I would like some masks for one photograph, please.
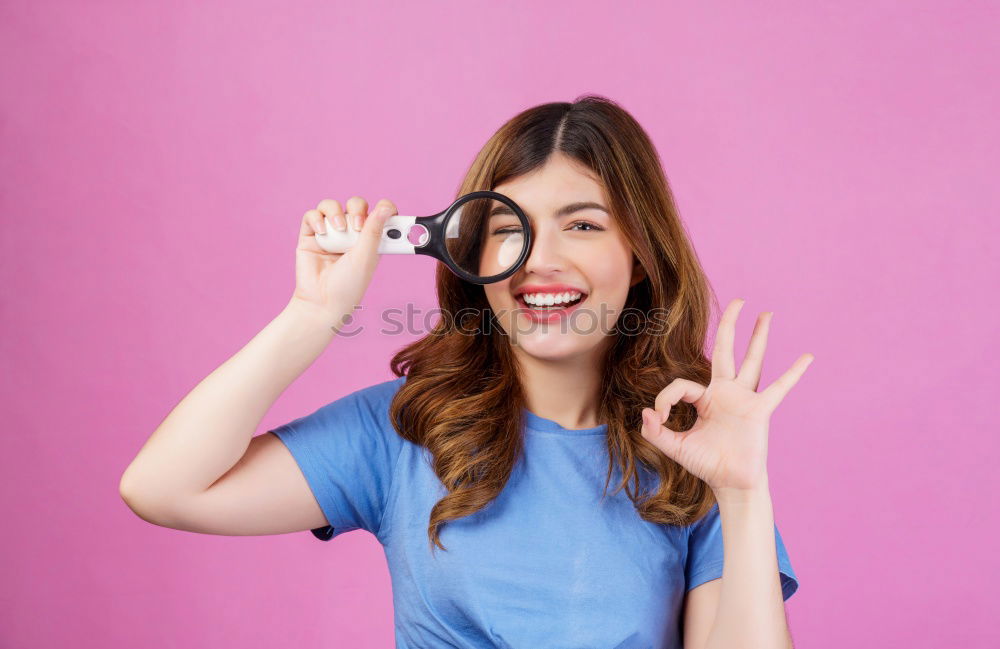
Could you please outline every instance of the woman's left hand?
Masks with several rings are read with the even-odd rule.
[[[711,381],[707,387],[687,379],[675,379],[657,395],[654,409],[643,408],[642,436],[691,473],[704,481],[718,494],[720,490],[751,490],[767,484],[766,463],[769,417],[814,359],[813,354],[804,354],[779,378],[763,391],[757,393],[771,313],[762,313],[758,318],[743,362],[737,375],[734,354],[735,323],[745,300],[735,299],[727,307],[721,319],[713,348]],[[675,432],[663,426],[673,406],[681,400],[694,404],[698,417],[692,428],[684,432]]]

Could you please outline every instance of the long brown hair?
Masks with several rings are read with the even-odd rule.
[[[598,417],[607,424],[608,471],[604,488],[605,496],[616,462],[623,476],[614,493],[625,490],[643,520],[686,526],[707,513],[715,502],[711,489],[641,436],[641,409],[651,407],[657,394],[676,377],[709,384],[712,367],[704,352],[711,303],[718,304],[682,225],[674,199],[653,144],[637,121],[611,99],[587,94],[573,102],[548,103],[525,110],[504,124],[479,152],[460,187],[458,195],[492,188],[544,165],[556,150],[589,167],[603,182],[612,214],[645,272],[645,278],[631,288],[624,308],[632,315],[667,314],[658,322],[661,332],[630,335],[614,332],[605,360]],[[522,452],[522,410],[525,398],[508,337],[496,328],[442,318],[428,335],[402,349],[390,361],[394,374],[408,377],[391,402],[390,417],[401,437],[427,448],[433,456],[433,470],[449,492],[432,507],[428,528],[430,544],[445,549],[438,536],[441,524],[479,512],[500,494]],[[442,264],[437,268],[436,285],[443,314],[490,312],[483,287],[462,281]],[[667,425],[676,430],[688,430],[697,418],[694,406],[682,401],[673,409]],[[636,463],[660,477],[654,492],[643,491]]]

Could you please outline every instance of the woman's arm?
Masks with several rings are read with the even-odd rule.
[[[329,312],[320,311],[293,297],[283,310],[239,351],[200,382],[169,414],[154,432],[125,471],[120,482],[120,493],[133,510],[154,509],[161,504],[175,506],[204,492],[243,457],[262,418],[280,395],[322,352],[335,334]]]
[[[729,649],[733,647],[757,647],[763,649],[788,649],[793,646],[787,624],[778,567],[772,503],[766,478],[761,486],[748,490],[717,490],[715,494],[718,502],[723,536],[724,554],[723,577],[691,590],[687,601],[685,615],[685,649]]]
[[[723,574],[720,585],[693,588],[689,604],[695,608],[690,616],[695,628],[690,645],[685,638],[685,647],[727,648],[742,646],[776,649],[792,647],[785,616],[778,566],[775,528],[766,467],[767,443],[770,416],[815,358],[812,354],[802,354],[795,363],[767,388],[758,392],[771,312],[759,314],[744,360],[737,373],[734,350],[735,323],[745,300],[735,299],[726,307],[717,332],[712,354],[712,379],[708,386],[678,377],[658,394],[653,408],[643,408],[642,436],[712,488],[718,503],[723,540]],[[694,405],[699,415],[692,428],[677,432],[665,426],[672,408],[682,400]],[[718,589],[718,608],[712,616],[713,596]],[[710,632],[705,634],[706,620],[712,620]]]
[[[364,295],[379,259],[377,251],[384,221],[397,211],[391,201],[381,200],[370,216],[364,199],[356,196],[348,200],[346,216],[337,200],[325,199],[302,216],[296,254],[296,289],[285,308],[241,350],[205,378],[173,409],[148,440],[121,477],[119,491],[130,508],[146,520],[164,520],[202,529],[217,511],[255,505],[244,496],[257,498],[259,484],[265,477],[282,479],[287,494],[281,502],[300,503],[306,491],[304,483],[291,480],[288,457],[283,457],[272,440],[260,440],[244,463],[256,427],[277,398],[321,353]],[[344,254],[326,253],[316,242],[315,235],[331,227],[344,231],[348,226],[348,219],[359,233],[357,243]],[[203,514],[195,520],[190,513],[199,511]],[[211,489],[218,482],[223,489]]]

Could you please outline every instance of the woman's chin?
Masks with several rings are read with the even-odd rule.
[[[583,356],[588,356],[592,353],[595,346],[593,342],[574,335],[556,331],[544,333],[539,332],[523,333],[511,341],[520,352],[536,359],[548,361],[560,361],[569,360]]]

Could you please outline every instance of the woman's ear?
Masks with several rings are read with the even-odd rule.
[[[630,288],[634,286],[647,277],[644,269],[638,258],[634,256],[633,259],[633,264],[632,275],[630,283]]]

